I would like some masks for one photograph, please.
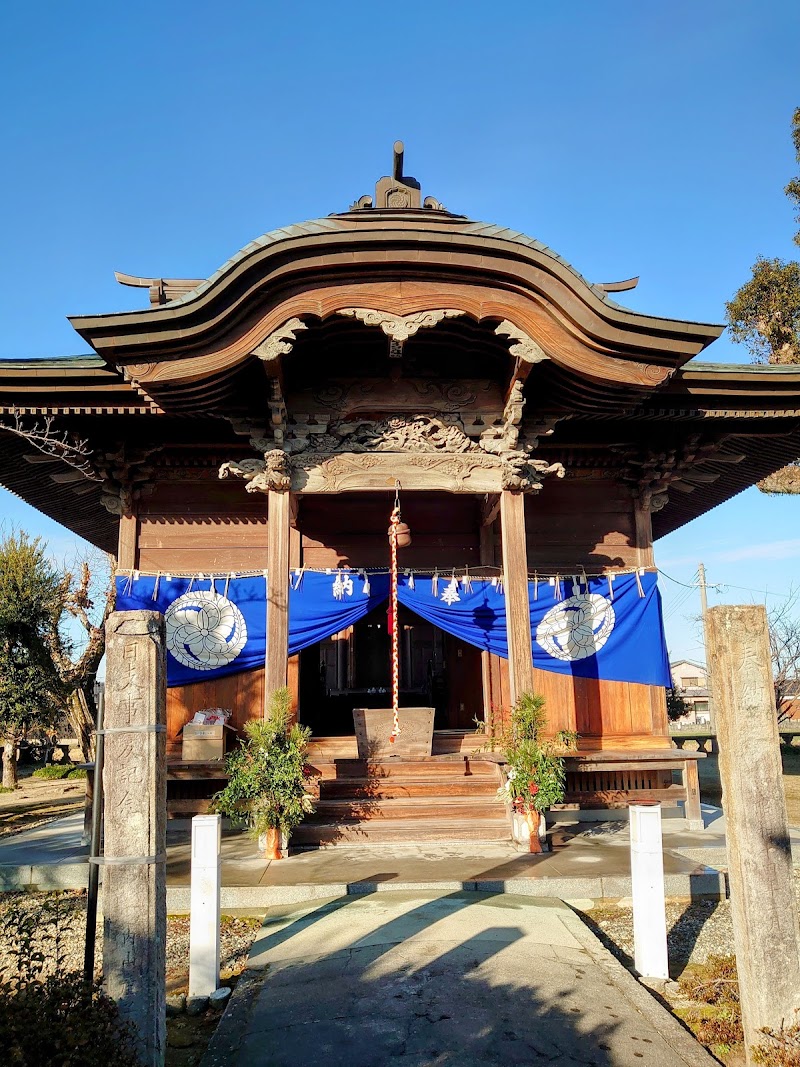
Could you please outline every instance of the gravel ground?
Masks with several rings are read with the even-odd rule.
[[[32,947],[45,955],[45,974],[54,967],[53,960],[60,956],[65,970],[81,970],[83,965],[86,897],[82,892],[45,894],[9,894],[0,899],[0,975],[17,969],[12,947],[21,929],[30,924],[36,929]],[[251,945],[261,924],[260,918],[223,916],[221,938],[221,978],[225,979],[238,974],[244,969]],[[167,925],[167,987],[169,992],[185,991],[188,980],[189,916],[170,916]],[[96,964],[99,971],[102,956],[102,922],[98,922]],[[49,915],[54,922],[41,921]]]
[[[671,976],[677,979],[689,964],[704,964],[711,955],[725,956],[733,953],[733,936],[730,901],[701,900],[692,902],[668,903],[666,909],[668,936],[668,952]],[[609,949],[627,966],[632,966],[634,953],[632,908],[629,901],[616,905],[602,905],[581,912]],[[800,902],[800,869],[795,874],[795,893]]]

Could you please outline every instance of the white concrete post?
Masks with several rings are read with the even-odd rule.
[[[209,997],[219,985],[221,865],[220,861],[221,821],[220,815],[200,815],[192,818],[190,916],[189,997]]]
[[[661,816],[660,804],[630,804],[630,844],[634,937],[635,968],[642,977],[668,978],[668,966]]]

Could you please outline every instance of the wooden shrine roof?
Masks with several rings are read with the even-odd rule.
[[[630,481],[646,456],[659,455],[681,470],[668,504],[652,516],[656,537],[674,529],[800,456],[800,369],[713,364],[695,358],[722,333],[723,326],[643,315],[622,306],[609,295],[632,287],[637,280],[592,284],[545,244],[512,229],[471,220],[447,211],[402,173],[402,146],[396,146],[393,173],[377,182],[375,197],[363,197],[348,211],[274,230],[246,245],[206,280],[118,275],[118,281],[149,290],[149,305],[137,311],[73,317],[71,323],[96,354],[59,359],[0,361],[0,484],[92,542],[114,551],[118,519],[102,506],[134,472],[139,484],[177,466],[207,466],[255,456],[247,437],[263,437],[287,415],[287,399],[313,420],[315,399],[330,385],[383,382],[383,411],[391,411],[392,383],[405,376],[409,412],[415,387],[425,397],[434,382],[460,396],[483,378],[501,411],[509,397],[525,396],[524,421],[539,438],[536,456],[564,464],[570,472],[606,470]],[[79,443],[89,458],[70,463],[63,442]],[[421,316],[433,319],[404,337],[396,331]],[[476,426],[482,415],[477,399],[472,405]],[[42,441],[31,444],[34,425]]]

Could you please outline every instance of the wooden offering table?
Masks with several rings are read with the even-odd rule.
[[[359,758],[373,760],[396,756],[413,758],[430,757],[432,753],[433,731],[435,709],[431,707],[401,708],[399,712],[400,732],[393,743],[390,739],[393,727],[393,713],[391,709],[354,708],[353,717]]]

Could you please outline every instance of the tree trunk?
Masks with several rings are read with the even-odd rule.
[[[16,789],[18,785],[17,772],[17,743],[15,739],[11,739],[5,738],[2,757],[2,787],[8,789]]]
[[[83,762],[90,762],[94,757],[94,745],[95,713],[87,692],[81,688],[77,688],[69,697],[67,702],[69,718],[72,728],[74,729]]]

